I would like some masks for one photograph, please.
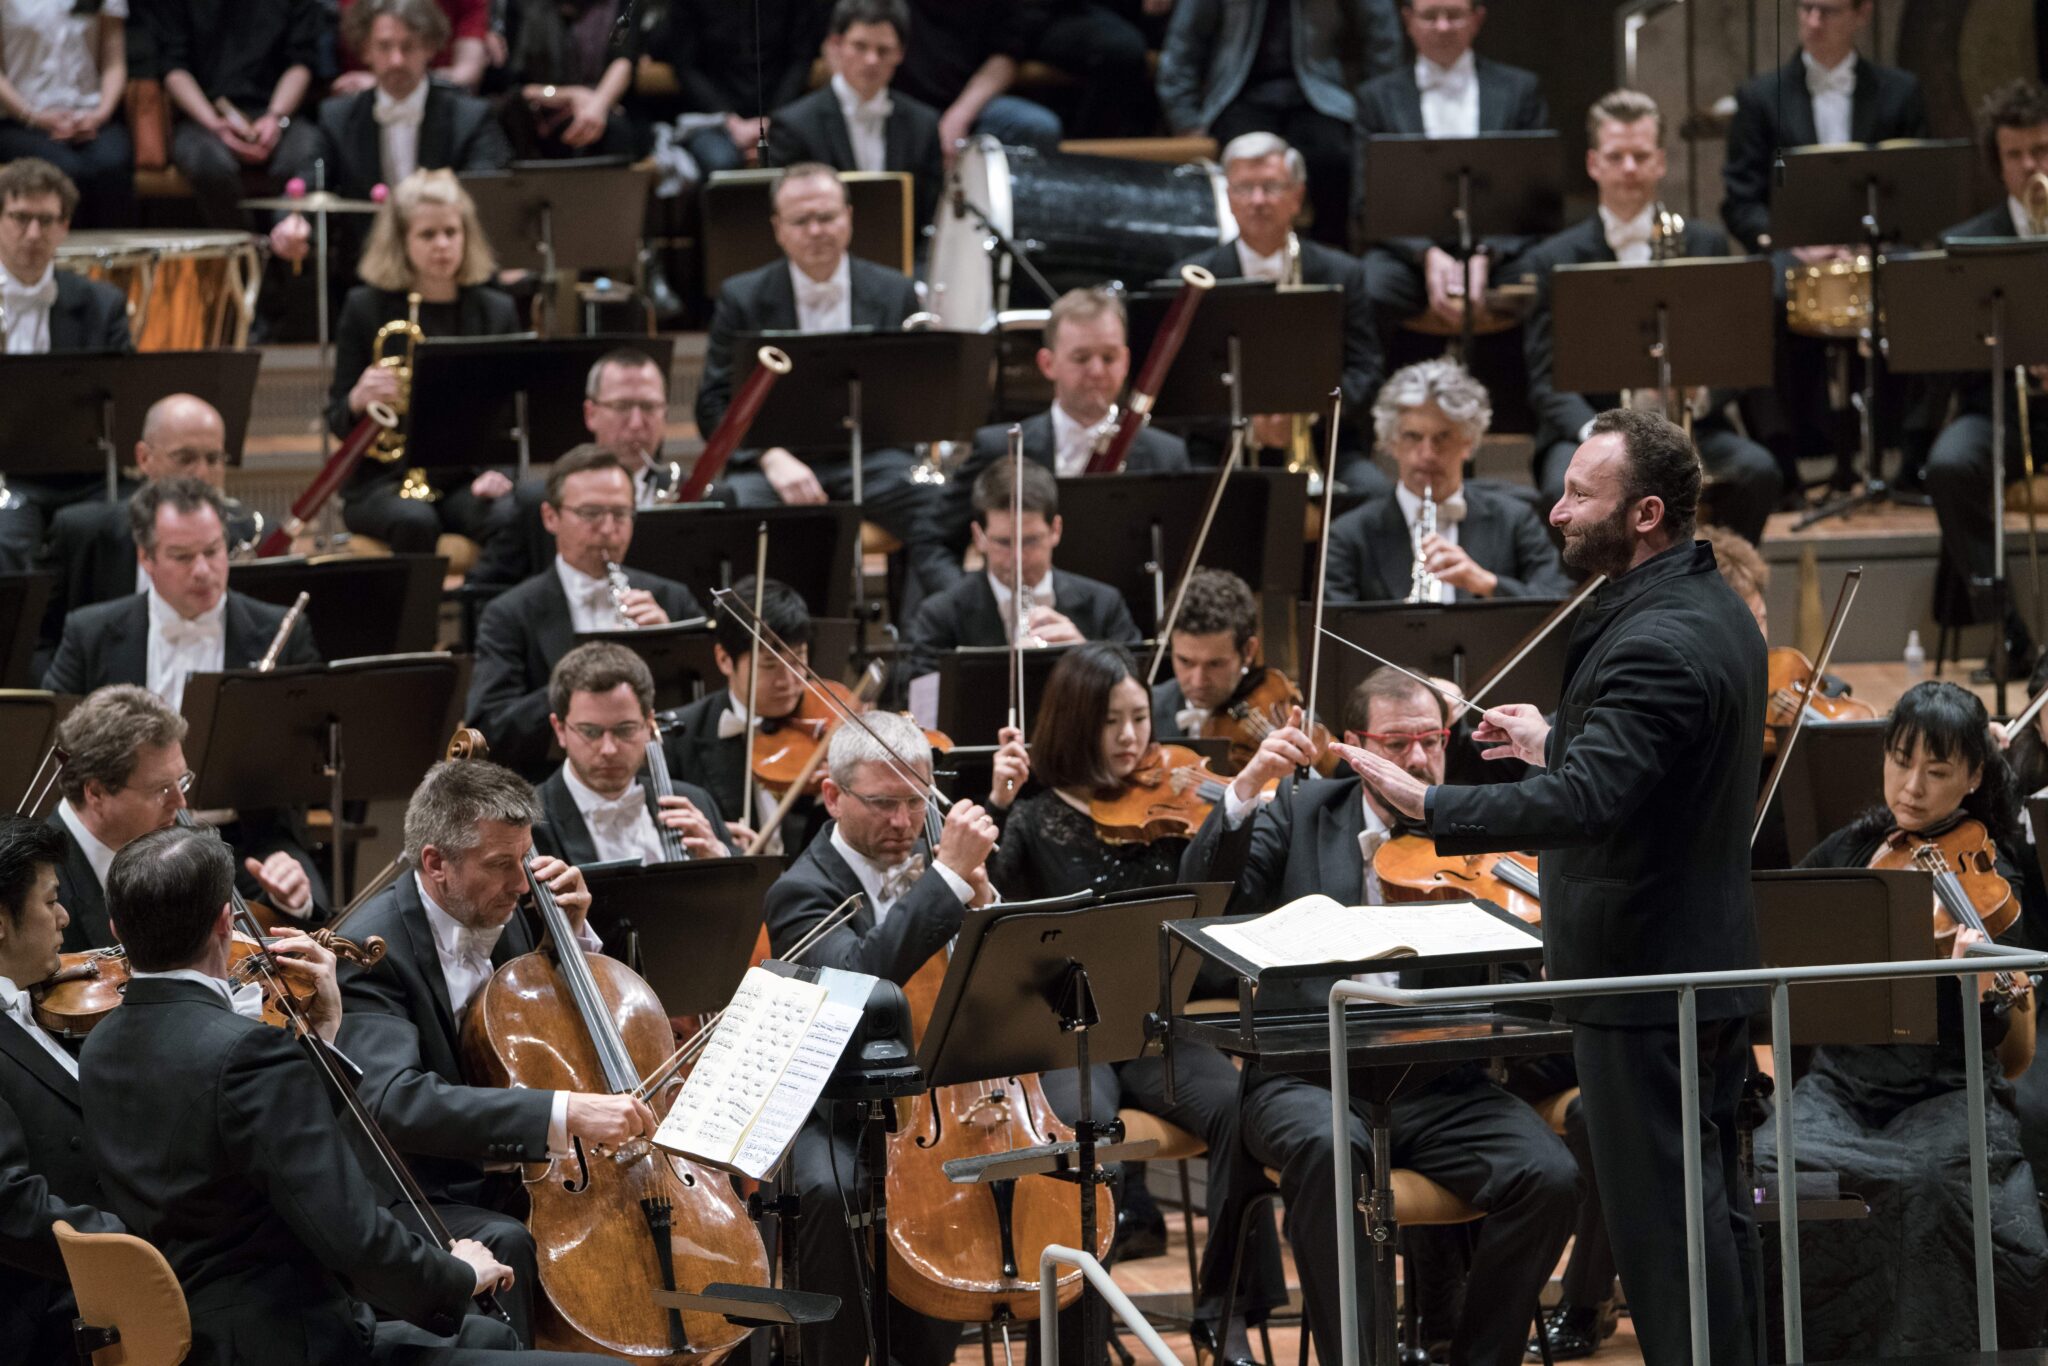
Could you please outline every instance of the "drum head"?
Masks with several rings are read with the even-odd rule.
[[[997,138],[984,135],[970,139],[960,152],[935,217],[929,268],[932,311],[938,314],[946,330],[983,331],[995,325],[995,273],[999,252],[978,218],[965,210],[966,203],[978,207],[1006,235],[1012,232],[1013,216],[1010,176],[1006,153]]]

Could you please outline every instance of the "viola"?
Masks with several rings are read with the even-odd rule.
[[[1832,722],[1877,719],[1878,713],[1870,704],[1846,695],[1830,696],[1825,689],[1829,680],[1825,675],[1819,688],[1814,685],[1815,665],[1803,652],[1792,646],[1772,647],[1768,653],[1768,677],[1767,726],[1777,727],[1790,725],[1803,700],[1812,721]],[[1766,749],[1775,749],[1776,737],[1767,732]]]
[[[1252,673],[1234,696],[1202,723],[1200,738],[1224,739],[1230,744],[1223,770],[1233,775],[1247,765],[1270,732],[1287,724],[1292,709],[1303,706],[1302,694],[1285,673],[1271,667],[1262,667]],[[1326,778],[1334,773],[1339,759],[1328,747],[1330,731],[1319,722],[1312,727],[1309,737],[1320,753],[1315,768]]]
[[[1409,833],[1385,841],[1374,856],[1374,871],[1389,902],[1490,900],[1528,924],[1541,925],[1541,906],[1537,856],[1517,852],[1470,855],[1441,855],[1428,837]]]
[[[2002,934],[2018,919],[2020,904],[2007,880],[1996,871],[1998,848],[1981,821],[1965,816],[1936,831],[1908,832],[1894,829],[1868,866],[1875,869],[1921,869],[1936,873],[1936,902],[1933,912],[1937,948],[1948,953],[1958,926],[1976,929],[1992,940]],[[1942,868],[1935,868],[1937,854]]]
[[[61,1038],[83,1038],[124,998],[131,976],[126,949],[119,946],[61,954],[59,971],[31,989],[35,1016],[43,1027]],[[278,993],[287,991],[297,1005],[309,1004],[316,988],[302,978],[264,969],[265,946],[238,932],[231,943],[228,981],[233,987],[257,981],[265,988],[264,1022],[281,1028],[290,1023]],[[373,936],[359,944],[321,928],[310,936],[344,960],[370,967],[381,960],[387,948],[383,939]]]
[[[1155,743],[1146,750],[1132,774],[1114,793],[1092,798],[1089,813],[1100,839],[1110,844],[1147,844],[1162,838],[1191,838],[1224,796],[1229,780],[1213,770],[1205,757],[1182,745]]]

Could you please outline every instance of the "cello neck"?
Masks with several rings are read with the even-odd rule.
[[[548,935],[554,944],[557,969],[590,1039],[612,1094],[629,1094],[639,1089],[640,1077],[604,1001],[583,948],[568,917],[550,889],[529,870],[526,878]]]
[[[645,745],[645,757],[653,808],[653,817],[666,862],[687,861],[690,856],[678,832],[668,827],[661,819],[661,800],[674,795],[674,787],[660,734],[657,730]]]

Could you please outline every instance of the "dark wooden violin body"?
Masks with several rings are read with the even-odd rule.
[[[1110,844],[1147,844],[1162,838],[1191,838],[1223,796],[1230,780],[1214,771],[1203,756],[1182,745],[1154,743],[1141,757],[1136,769],[1116,792],[1091,799],[1090,812],[1099,838]]]
[[[1200,738],[1225,739],[1229,746],[1223,772],[1232,776],[1248,764],[1268,733],[1287,724],[1292,709],[1303,705],[1300,691],[1288,677],[1278,669],[1261,666],[1248,675],[1246,683],[1231,700],[1211,714],[1201,727]],[[1334,773],[1339,759],[1328,747],[1330,732],[1318,722],[1308,732],[1319,753],[1315,769],[1326,778]]]
[[[1518,852],[1469,855],[1439,855],[1432,839],[1411,833],[1388,840],[1374,855],[1374,870],[1389,902],[1488,900],[1529,924],[1541,924],[1541,900],[1537,889],[1538,857]]]
[[[61,1038],[84,1038],[106,1014],[122,1002],[131,977],[126,950],[118,946],[62,954],[58,971],[31,989],[36,1018],[43,1027]],[[239,933],[231,945],[229,984],[236,986],[259,980],[266,988],[264,1022],[283,1028],[289,1021],[275,993],[288,990],[298,1004],[309,1002],[315,988],[298,978],[259,971],[261,946]],[[374,936],[358,945],[322,928],[311,936],[344,960],[370,967],[381,960],[386,948],[383,939]]]
[[[1971,925],[1973,913],[1988,938],[1995,939],[2007,931],[2020,915],[2020,903],[2006,879],[1995,870],[1999,851],[1982,822],[1965,817],[1936,832],[1892,832],[1868,866],[1878,869],[1920,869],[1937,874],[1937,894],[1933,911],[1935,936],[1939,952],[1949,953],[1958,925]],[[1944,872],[1952,875],[1968,906],[1956,900],[1953,888],[1945,898],[1939,880]]]
[[[1809,721],[1830,722],[1877,719],[1877,710],[1868,703],[1847,695],[1831,696],[1826,692],[1827,675],[1818,687],[1814,684],[1815,665],[1803,652],[1792,646],[1772,647],[1768,653],[1768,681],[1766,753],[1775,753],[1777,737],[1772,728],[1790,726],[1802,703],[1808,708]]]

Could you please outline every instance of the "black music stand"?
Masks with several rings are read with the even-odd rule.
[[[0,574],[0,688],[33,688],[40,680],[33,675],[32,662],[39,643],[40,627],[56,582],[54,574],[32,571]]]
[[[435,649],[442,583],[449,563],[445,557],[431,554],[396,554],[380,557],[340,555],[310,559],[287,556],[235,564],[231,572],[233,588],[261,601],[288,608],[302,590],[310,596],[305,614],[323,655],[339,658],[430,652]]]
[[[1552,314],[1558,343],[1554,379],[1559,390],[1587,393],[1612,393],[1634,388],[1657,388],[1667,409],[1673,395],[1691,387],[1746,389],[1772,384],[1772,268],[1766,257],[1695,258],[1636,265],[1594,263],[1557,266],[1551,273]]]
[[[1327,410],[1330,394],[1342,381],[1343,291],[1333,285],[1280,290],[1268,281],[1224,280],[1207,292],[1152,409],[1157,421],[1227,416],[1233,427],[1257,413],[1321,413]],[[1129,301],[1131,346],[1134,355],[1146,355],[1173,296],[1167,291],[1133,293]]]
[[[1005,646],[964,647],[938,656],[934,728],[963,743],[987,743],[1007,724],[1009,651]],[[1022,702],[1027,719],[1034,714],[1052,670],[1071,646],[1023,649],[1024,695]],[[913,697],[911,711],[921,713],[920,697]],[[912,680],[914,694],[917,690],[917,680]]]
[[[1559,605],[1555,599],[1498,598],[1447,604],[1410,604],[1403,602],[1324,605],[1324,629],[1347,641],[1355,641],[1414,672],[1447,679],[1467,692],[1502,660]],[[1547,709],[1563,691],[1569,631],[1554,631],[1516,670],[1514,697],[1491,697],[1488,701],[1530,700]],[[1379,663],[1355,651],[1327,642],[1322,652],[1323,672],[1317,684],[1316,715],[1326,718],[1341,717],[1346,697]],[[1305,640],[1314,633],[1314,603],[1298,603],[1299,629]]]
[[[198,776],[190,794],[194,808],[268,808],[327,804],[333,815],[331,885],[337,906],[346,902],[344,801],[409,798],[422,773],[440,758],[464,705],[470,662],[468,656],[428,653],[343,660],[326,665],[195,674],[187,682],[181,709],[190,727],[184,744]]]
[[[0,403],[0,468],[12,474],[83,473],[104,471],[108,501],[119,501],[119,471],[130,459],[149,407],[167,394],[186,391],[209,401],[220,413],[226,426],[226,448],[239,463],[262,352],[253,350],[202,351],[17,355],[0,358],[0,371],[9,395],[33,395],[35,400]]]
[[[1920,871],[1818,868],[1757,871],[1750,876],[1765,968],[1860,962],[1912,961],[1936,958],[1930,907],[1930,875]],[[1933,978],[1800,984],[1792,989],[1792,1000],[1801,1008],[1793,1018],[1792,1045],[1930,1043],[1936,1039],[1936,987]],[[1768,1013],[1761,1017],[1768,1035]]]
[[[701,1015],[724,1008],[738,988],[751,961],[761,927],[765,892],[791,861],[787,858],[755,856],[689,860],[645,865],[600,865],[584,870],[592,896],[591,925],[649,984],[670,1016]]]
[[[0,810],[12,810],[35,777],[61,720],[81,698],[33,689],[0,689],[0,799],[6,803]]]
[[[701,189],[705,294],[715,299],[723,283],[735,275],[785,258],[773,235],[771,189],[781,172],[775,169],[714,171]],[[908,275],[913,271],[915,233],[911,174],[899,171],[840,171],[837,176],[845,189],[852,215],[851,255]]]
[[[559,296],[565,284],[571,288],[582,270],[603,270],[636,276],[640,233],[656,172],[612,158],[598,158],[521,162],[504,171],[464,173],[459,179],[476,204],[479,225],[494,248],[501,268],[535,271],[550,318],[550,332],[557,331]]]
[[[1503,234],[1542,235],[1561,226],[1562,142],[1557,131],[1496,131],[1472,137],[1433,138],[1420,134],[1370,135],[1363,149],[1363,235],[1368,242],[1407,237],[1450,241],[1464,271],[1467,301],[1460,334],[1461,356],[1471,357],[1473,320],[1470,264],[1484,237]]]
[[[1899,329],[1888,308],[1889,264],[1883,250],[1886,243],[1931,243],[1970,212],[1970,190],[1978,152],[1968,140],[1938,141],[1901,140],[1876,146],[1814,147],[1786,151],[1771,201],[1771,227],[1764,244],[1775,249],[1856,242],[1872,261],[1871,288],[1860,345],[1865,348],[1858,439],[1863,466],[1860,490],[1852,489],[1798,520],[1796,531],[1888,496],[1876,443],[1876,367],[1880,357],[1889,365],[1890,334]],[[1851,475],[1844,461],[1838,468],[1838,478]]]
[[[1884,733],[1889,723],[1884,719],[1822,723],[1808,718],[1772,806],[1783,817],[1787,858],[1795,862],[1816,846],[1822,838],[1845,826],[1870,807],[1872,794],[1881,791]]]
[[[576,633],[577,645],[601,641],[625,646],[646,661],[656,685],[655,707],[663,709],[678,707],[696,699],[718,684],[721,678],[712,655],[713,643],[711,625],[704,617],[659,626]]]
[[[2048,247],[2039,241],[1951,241],[1946,252],[1894,257],[1884,271],[1890,365],[1901,373],[1988,371],[1992,406],[1991,456],[1993,563],[1989,588],[1994,622],[1994,642],[1990,661],[1996,692],[1995,714],[2006,714],[2007,660],[2003,625],[2009,599],[2005,541],[2007,394],[2014,367],[2048,363],[2048,316],[2039,305],[2048,295]]]
[[[955,1183],[1001,1182],[1042,1174],[1074,1181],[1082,1188],[1080,1249],[1093,1253],[1097,1243],[1095,1189],[1105,1181],[1099,1162],[1143,1158],[1156,1146],[1152,1141],[1124,1144],[1114,1116],[1096,1120],[1086,1079],[1092,1062],[1123,1062],[1145,1055],[1172,1015],[1184,1009],[1200,960],[1183,953],[1160,975],[1152,950],[1165,923],[1220,907],[1229,889],[1213,885],[1154,889],[1093,901],[1083,896],[970,910],[963,922],[917,1054],[929,1085],[961,1083],[1075,1066],[1081,1079],[1074,1140],[945,1163],[945,1175]],[[1093,1361],[1100,1351],[1094,1324],[1083,1314],[1083,1358]]]
[[[842,569],[859,538],[860,510],[850,504],[740,508],[708,503],[640,509],[624,564],[689,585],[701,595],[711,588],[728,587],[754,571],[757,529],[765,522],[769,529],[768,576],[789,586],[821,616],[846,617],[851,614],[852,587]]]
[[[1061,567],[1119,588],[1135,620],[1155,634],[1166,616],[1172,577],[1184,562],[1215,485],[1214,472],[1127,473],[1111,479],[1083,475],[1058,481],[1063,536],[1059,553]],[[1308,479],[1281,470],[1239,469],[1231,475],[1225,498],[1233,529],[1230,535],[1212,535],[1205,544],[1204,566],[1227,570],[1261,592],[1266,640],[1276,643],[1292,625],[1287,607],[1302,576]]]
[[[529,333],[490,338],[430,339],[416,347],[407,439],[407,463],[424,468],[508,465],[524,480],[535,457],[547,462],[572,447],[592,440],[581,418],[587,374],[598,359],[616,348],[629,347],[647,352],[667,376],[672,359],[673,339],[623,335],[541,339]]]

